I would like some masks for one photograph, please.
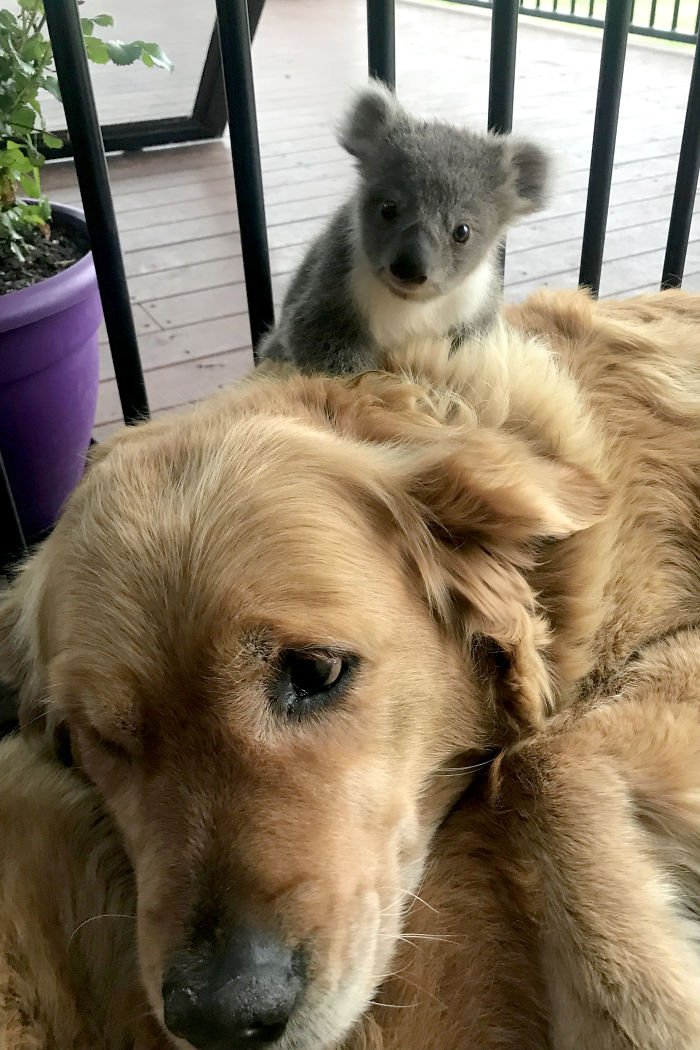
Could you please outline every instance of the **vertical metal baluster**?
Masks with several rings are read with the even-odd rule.
[[[26,543],[13,498],[3,460],[0,453],[0,574],[10,567],[13,562],[23,554],[26,549]]]
[[[579,284],[587,286],[597,295],[599,290],[619,111],[627,41],[633,0],[616,0],[607,4],[602,49],[585,218],[579,280]]]
[[[512,129],[518,16],[518,0],[493,0],[488,111],[488,129],[497,133],[509,133]]]
[[[681,146],[661,284],[662,288],[679,287],[682,280],[700,167],[700,47],[696,44],[687,108]]]
[[[255,103],[247,0],[216,0],[220,42],[228,112],[235,186],[251,333],[254,355],[261,336],[274,322],[274,311]]]
[[[693,32],[697,36],[700,31],[700,2],[698,8],[696,15]]]
[[[124,419],[128,424],[149,416],[149,409],[121,251],[105,156],[76,0],[45,0],[45,11],[76,169],[94,260]]]
[[[369,75],[382,81],[394,91],[396,78],[395,65],[395,0],[367,0],[367,19],[368,63]]]
[[[518,0],[493,0],[492,17],[488,112],[488,130],[502,134],[509,133],[512,129],[518,18]],[[505,238],[499,249],[501,273],[503,273],[505,262]]]
[[[653,28],[655,24],[655,19],[657,3],[657,0],[651,0],[649,19],[648,24],[649,28]]]
[[[680,4],[680,0],[675,0],[673,12],[672,23],[671,27],[672,31],[677,28],[679,13]]]

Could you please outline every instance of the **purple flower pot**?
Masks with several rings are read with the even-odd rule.
[[[95,418],[99,376],[98,330],[103,316],[92,256],[90,252],[65,271],[29,287],[0,296],[0,447],[18,512],[27,539],[36,539],[54,523],[66,499],[82,476]],[[53,203],[52,210],[64,223],[85,229],[84,215],[77,209]]]

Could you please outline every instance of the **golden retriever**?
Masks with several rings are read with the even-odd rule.
[[[700,1045],[700,964],[694,930],[700,908],[700,720],[700,633],[690,630],[649,646],[610,687],[616,691],[550,720],[544,729],[503,752],[474,782],[436,833],[419,896],[412,900],[392,971],[341,1050],[669,1050],[689,1050]],[[0,1050],[167,1050],[173,1043],[150,1026],[138,977],[134,936],[135,896],[118,833],[103,811],[93,788],[15,738],[0,744],[0,877],[4,890],[0,912]]]
[[[177,1047],[326,1050],[349,1034],[385,975],[393,970],[403,915],[418,889],[431,839],[481,763],[542,730],[547,716],[608,685],[652,639],[690,627],[700,619],[698,514],[700,486],[700,298],[672,292],[619,304],[594,304],[582,293],[537,296],[492,335],[450,360],[447,345],[411,348],[393,370],[340,380],[269,371],[178,417],[136,427],[101,445],[53,534],[26,566],[0,606],[0,656],[20,691],[25,729],[69,730],[76,760],[99,789],[124,837],[136,878],[138,965],[151,1007]],[[605,860],[594,820],[588,836],[565,832],[563,816],[582,817],[589,798],[618,805],[621,857],[647,855],[626,838],[624,795],[606,799],[604,778],[620,757],[610,764],[575,783],[560,816],[538,820],[523,800],[524,884],[532,893],[546,874],[554,888],[542,897],[538,947],[523,930],[523,963],[533,957],[533,981],[547,1000],[555,1049],[698,1047],[697,999],[689,925],[677,920],[657,866],[649,876],[631,859],[605,894],[580,900],[570,916],[562,903],[577,885],[556,885],[558,862],[601,882],[615,866],[614,810]],[[439,1033],[409,1021],[373,1022],[360,1039],[382,1038],[394,1050],[451,1050],[462,1046],[471,1004],[458,996]],[[614,920],[626,903],[674,957],[640,948],[640,970]],[[690,814],[684,848],[697,850],[697,815]],[[668,1008],[644,1035],[639,1027],[660,1003]],[[532,866],[546,845],[555,873]],[[488,798],[498,796],[499,762],[493,763]],[[391,1042],[390,1026],[403,1026],[402,1042]],[[581,972],[564,964],[580,949]],[[582,856],[563,855],[570,837]],[[489,1045],[477,1026],[471,1042]]]

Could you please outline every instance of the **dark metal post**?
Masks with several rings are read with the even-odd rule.
[[[104,314],[125,421],[131,423],[148,416],[148,404],[110,188],[106,162],[76,0],[45,0],[45,10],[64,107],[68,131],[71,139],[82,200],[89,232]]]
[[[383,81],[390,89],[394,90],[396,78],[395,67],[395,0],[367,0],[368,69],[370,77]]]
[[[1,453],[0,456],[0,573],[7,569],[26,549],[24,534],[20,523]]]
[[[686,115],[680,153],[661,285],[662,289],[681,286],[700,167],[700,47],[696,44]]]
[[[488,129],[498,133],[508,133],[512,130],[518,15],[518,0],[493,0],[489,94],[488,111]]]
[[[221,55],[217,25],[215,21],[192,113],[192,123],[207,130],[212,138],[220,138],[226,127],[227,115]],[[247,0],[251,40],[253,40],[264,5],[265,0]]]
[[[587,204],[584,227],[579,283],[588,287],[597,295],[600,283],[620,101],[627,43],[633,0],[617,0],[607,4],[602,49],[588,188]]]
[[[518,17],[518,0],[493,0],[491,35],[490,77],[489,81],[488,126],[489,130],[501,134],[509,133],[512,129]],[[504,272],[506,243],[504,238],[499,247],[499,259],[501,274]]]
[[[261,336],[274,322],[274,313],[255,102],[247,0],[216,0],[220,43],[227,103],[237,204],[251,332],[254,354]]]

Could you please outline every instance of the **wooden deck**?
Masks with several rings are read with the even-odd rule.
[[[226,141],[112,157],[110,161],[112,184],[152,410],[159,412],[210,393],[248,369],[251,358],[234,190]],[[253,48],[272,269],[278,300],[305,245],[352,183],[352,162],[334,142],[332,125],[352,88],[366,78],[364,0],[268,0]],[[540,285],[574,286],[577,279],[601,35],[522,18],[519,31],[515,132],[535,136],[556,154],[556,179],[549,210],[520,224],[508,238],[506,297],[518,300]],[[615,297],[658,286],[691,68],[690,49],[658,47],[632,40],[629,46],[601,294]],[[399,96],[413,110],[479,126],[485,123],[490,37],[489,15],[475,9],[397,0],[397,75]],[[213,18],[212,4],[188,5],[184,0],[121,0],[119,28],[149,39],[159,39],[180,70],[174,79],[156,70],[97,70],[98,99],[103,121],[188,112]],[[121,415],[108,349],[104,343],[97,438],[114,428]],[[55,162],[46,168],[45,187],[55,200],[79,200],[72,164]],[[700,289],[700,233],[694,228],[688,253],[686,287]],[[149,11],[146,28],[136,17],[141,9]]]

